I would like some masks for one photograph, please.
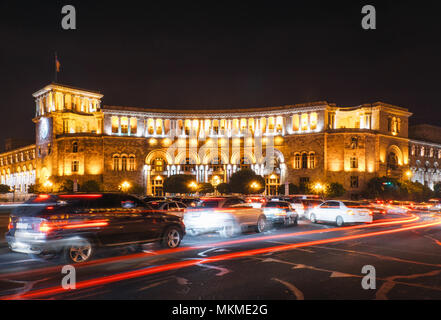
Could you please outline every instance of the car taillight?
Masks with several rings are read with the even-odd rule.
[[[13,225],[11,217],[9,217],[8,230],[9,230],[13,229]]]
[[[39,224],[39,229],[38,227],[39,232],[46,233],[50,232],[52,229],[52,227],[50,223],[46,221],[44,221]]]
[[[372,216],[373,215],[373,211],[371,210],[369,210],[369,215]]]
[[[349,210],[348,209],[347,214],[351,215],[355,215],[354,214],[353,210]]]

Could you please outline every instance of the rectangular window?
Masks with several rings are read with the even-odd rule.
[[[300,177],[300,184],[305,184],[309,183],[309,177]]]
[[[119,120],[117,116],[113,116],[111,117],[112,133],[118,133],[119,131]]]
[[[78,172],[79,170],[79,161],[75,160],[76,161],[72,161],[72,167],[71,169],[73,169],[70,171],[74,172]]]
[[[300,123],[299,116],[300,115],[296,114],[292,116],[292,129],[294,132],[299,130],[300,126]]]
[[[302,131],[306,131],[308,128],[308,113],[307,115],[306,113],[301,115],[301,127]]]
[[[137,118],[131,117],[130,120],[130,129],[131,135],[136,135],[137,133]]]
[[[310,115],[310,128],[311,130],[315,130],[317,127],[317,121],[318,121],[317,119],[318,117],[316,112],[312,112]]]
[[[350,179],[350,184],[351,188],[358,188],[359,184],[358,176],[351,176]]]
[[[358,168],[358,158],[354,157],[351,157],[350,162],[350,168],[354,169],[357,168]]]
[[[128,132],[128,117],[121,117],[121,133],[123,134],[127,134]]]

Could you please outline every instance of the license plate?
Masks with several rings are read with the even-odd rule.
[[[16,224],[16,228],[19,229],[28,229],[29,225],[30,224],[19,222]]]

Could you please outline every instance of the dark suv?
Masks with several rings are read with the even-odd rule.
[[[153,209],[147,204],[135,197],[129,195],[106,193],[96,194],[65,194],[55,195],[41,194],[31,199],[15,209],[10,215],[9,230],[6,234],[6,239],[11,250],[35,255],[60,254],[70,263],[78,263],[90,260],[96,248],[100,247],[130,244],[139,244],[158,241],[164,247],[173,248],[178,247],[185,233],[185,228],[181,218]]]

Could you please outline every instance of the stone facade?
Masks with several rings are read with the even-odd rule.
[[[275,193],[278,185],[289,183],[312,182],[338,182],[343,184],[349,195],[358,195],[373,176],[391,176],[404,179],[409,177],[409,168],[413,166],[414,159],[409,154],[408,119],[412,114],[406,109],[380,102],[352,107],[340,107],[323,101],[311,103],[285,106],[207,111],[195,110],[170,110],[113,106],[101,106],[102,95],[97,92],[55,84],[51,84],[33,94],[36,101],[36,114],[33,120],[36,125],[36,144],[22,149],[34,152],[35,157],[28,161],[34,171],[33,179],[27,181],[27,185],[33,183],[44,184],[55,179],[69,179],[81,185],[86,180],[96,180],[107,190],[117,190],[124,181],[143,187],[146,194],[162,194],[162,182],[168,176],[179,173],[193,174],[196,181],[216,184],[228,181],[232,173],[242,168],[250,168],[267,179],[266,194]],[[7,184],[16,185],[13,175],[19,173],[20,164],[6,161],[0,165],[2,181]],[[0,155],[0,159],[9,159],[11,154],[20,153],[20,148]]]

